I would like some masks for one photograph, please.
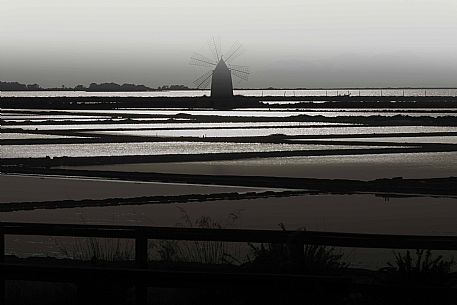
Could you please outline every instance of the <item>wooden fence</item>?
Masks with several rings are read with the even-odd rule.
[[[168,227],[125,226],[111,225],[50,224],[36,223],[22,223],[0,222],[0,277],[2,281],[10,279],[51,281],[60,282],[73,282],[86,279],[116,279],[129,280],[136,285],[136,304],[147,304],[147,286],[154,286],[166,283],[172,286],[178,282],[215,284],[234,283],[241,283],[247,281],[268,282],[295,281],[311,281],[332,284],[340,284],[351,282],[349,278],[334,276],[314,276],[287,274],[249,273],[159,271],[148,268],[148,239],[168,240],[240,242],[259,243],[285,244],[292,250],[291,255],[299,257],[303,254],[304,244],[311,244],[344,247],[369,248],[404,249],[457,250],[457,236],[427,236],[367,234],[303,231],[216,229]],[[62,266],[50,266],[9,263],[5,261],[5,235],[26,235],[113,238],[131,239],[135,240],[135,267],[129,268]],[[4,295],[4,283],[1,288]]]

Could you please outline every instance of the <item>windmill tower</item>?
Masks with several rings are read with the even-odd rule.
[[[225,98],[233,96],[233,86],[232,81],[231,72],[224,60],[221,58],[214,69],[212,74],[211,81],[211,97],[220,97]]]
[[[211,37],[209,44],[209,48],[212,54],[213,60],[207,57],[198,53],[194,53],[191,58],[190,64],[204,67],[212,69],[202,75],[193,82],[195,86],[199,89],[207,88],[211,82],[211,97],[214,98],[226,98],[225,99],[233,97],[233,89],[232,74],[239,79],[247,81],[249,74],[249,70],[247,66],[233,65],[231,62],[239,56],[243,51],[242,45],[239,42],[234,44],[225,57],[221,52],[220,41],[218,44],[215,39]]]

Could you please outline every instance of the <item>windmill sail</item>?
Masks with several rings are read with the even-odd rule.
[[[211,52],[216,63],[220,60],[220,53],[221,55],[220,48],[221,50],[220,44],[221,44],[219,39],[216,39],[213,35],[208,42],[208,46]]]
[[[198,78],[193,82],[197,89],[203,89],[207,87],[208,86],[211,79],[211,77],[213,73],[213,71],[209,71],[207,72]]]
[[[247,66],[233,65],[229,65],[229,69],[233,75],[243,80],[247,81],[250,73],[249,71],[249,67]]]
[[[191,56],[189,64],[193,65],[207,67],[212,67],[216,66],[217,62],[215,62],[205,56],[198,53],[195,53]]]
[[[242,45],[238,42],[236,42],[231,48],[229,52],[228,51],[227,56],[225,59],[226,62],[229,63],[236,59],[239,56],[243,53],[243,49]]]

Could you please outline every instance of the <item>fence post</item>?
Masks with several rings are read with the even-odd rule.
[[[288,249],[291,259],[297,262],[301,261],[304,255],[304,244],[303,240],[299,237],[300,232],[293,232],[289,237],[287,244]]]
[[[2,263],[4,262],[5,254],[5,236],[4,232],[0,232],[0,263]]]
[[[137,230],[135,241],[135,263],[137,268],[145,269],[148,268],[148,240],[146,236],[142,230]],[[147,288],[143,282],[137,281],[135,288],[135,301],[137,305],[147,305]]]
[[[136,237],[135,242],[135,262],[138,268],[147,268],[148,266],[148,240],[144,234],[143,232],[139,232]]]
[[[290,254],[292,259],[297,262],[301,261],[304,255],[304,243],[299,241],[297,241],[290,244],[289,243],[289,248]]]
[[[0,232],[0,264],[2,264],[4,262],[5,258],[5,236],[4,232]],[[5,298],[6,296],[6,281],[4,278],[0,278],[0,304],[5,304],[6,300]]]

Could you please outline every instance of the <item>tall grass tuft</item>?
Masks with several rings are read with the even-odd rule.
[[[63,257],[86,262],[98,266],[113,263],[117,264],[122,263],[130,264],[133,260],[134,248],[133,241],[120,239],[92,238],[73,238],[73,242],[71,248],[60,243],[56,242]],[[118,305],[133,304],[133,287],[131,283],[119,281],[120,282],[114,282],[107,279],[106,281],[88,280],[76,283],[78,292],[78,304],[103,304]]]
[[[343,271],[350,265],[343,261],[344,253],[340,250],[334,247],[310,244],[305,244],[302,249],[293,249],[295,245],[291,244],[263,244],[257,245],[250,244],[251,250],[251,255],[250,264],[254,269],[275,272],[308,273],[331,273]],[[284,230],[286,230],[283,224],[279,226]],[[296,254],[296,250],[301,254],[298,257]]]
[[[70,247],[57,243],[60,252],[64,257],[83,261],[89,261],[95,264],[110,262],[128,261],[133,259],[134,250],[134,246],[132,241],[118,239],[82,238],[73,238],[74,241]]]
[[[238,258],[239,248],[225,242],[219,241],[186,241],[162,240],[158,242],[158,247],[157,251],[159,255],[160,260],[170,262],[187,262],[207,264],[234,264],[238,263]],[[216,229],[221,229],[233,226],[239,218],[241,212],[237,211],[229,214],[227,220],[223,224],[207,216],[202,216],[194,220],[192,220],[188,213],[182,208],[178,207],[181,213],[181,222],[176,225],[191,228]]]
[[[390,289],[385,289],[380,293],[373,295],[378,300],[383,300],[382,304],[421,305],[439,304],[442,305],[455,305],[457,299],[456,294],[452,286],[455,285],[455,275],[452,274],[451,270],[454,263],[453,259],[447,260],[441,255],[434,256],[430,250],[419,249],[414,252],[408,250],[405,252],[394,252],[394,258],[392,262],[388,262],[387,266],[380,269],[380,281],[382,285],[388,285]]]
[[[433,256],[431,250],[417,249],[414,255],[408,250],[405,252],[400,252],[394,253],[394,262],[388,262],[388,266],[381,269],[387,276],[388,280],[395,280],[405,282],[426,284],[433,285],[438,285],[446,283],[450,278],[452,266],[455,264],[453,258],[447,260],[441,255]]]

